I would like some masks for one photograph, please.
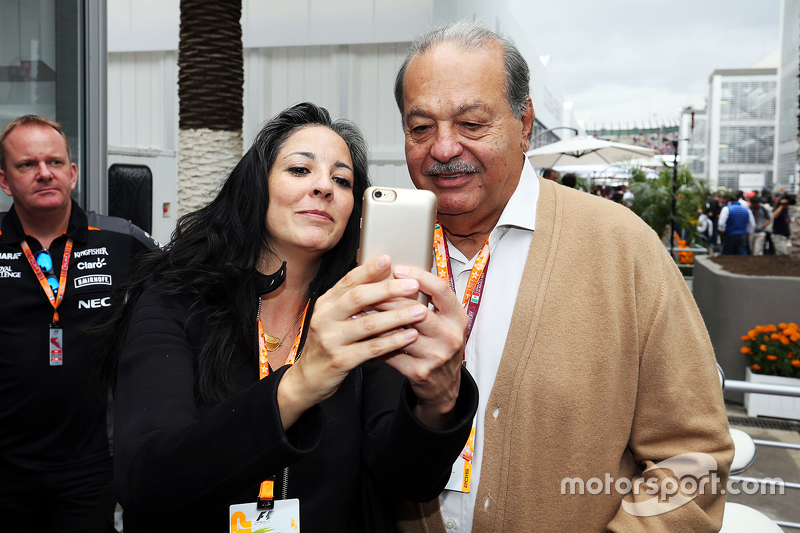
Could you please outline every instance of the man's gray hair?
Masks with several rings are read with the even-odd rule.
[[[394,92],[397,105],[402,117],[404,115],[403,90],[404,77],[409,63],[415,57],[423,54],[434,45],[443,42],[451,42],[466,52],[488,48],[496,43],[502,50],[505,66],[506,80],[504,86],[504,91],[511,110],[516,118],[521,118],[527,106],[526,102],[529,95],[530,71],[526,61],[517,48],[511,41],[490,30],[484,23],[472,20],[461,20],[428,30],[415,38],[407,56],[397,74]]]

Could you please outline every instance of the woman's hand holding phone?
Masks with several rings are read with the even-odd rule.
[[[294,365],[286,371],[278,388],[278,399],[283,425],[286,430],[309,408],[332,396],[350,371],[367,360],[400,351],[418,339],[419,331],[408,326],[425,319],[429,312],[428,308],[411,299],[417,296],[421,284],[414,278],[395,279],[389,276],[391,263],[389,256],[380,256],[353,270],[316,301],[303,352]],[[402,298],[411,304],[364,314],[363,309],[374,307],[386,300],[398,301]]]

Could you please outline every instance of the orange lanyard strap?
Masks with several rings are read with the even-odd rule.
[[[54,294],[34,256],[29,246],[25,240],[21,241],[21,246],[26,257],[54,310],[53,319],[53,324],[58,325],[59,321],[58,308],[62,301],[66,290],[66,284],[70,257],[73,246],[72,238],[68,238],[64,250],[59,277],[59,289],[57,295]]]
[[[483,286],[488,268],[489,256],[489,241],[488,236],[473,265],[463,298],[462,303],[466,310],[469,318],[469,323],[465,343],[469,339],[480,304]],[[456,294],[455,284],[450,267],[450,257],[446,238],[441,225],[436,221],[434,235],[434,251],[437,274],[440,278],[448,281],[451,289]]]
[[[269,352],[267,349],[263,324],[259,315],[258,322],[259,356],[259,370],[260,380],[272,373],[269,363]],[[272,509],[274,506],[274,486],[275,478],[273,477],[262,482],[260,486],[259,496],[257,506],[258,509]],[[309,306],[310,300],[306,305],[301,318],[299,328],[296,335],[291,349],[285,363],[290,365],[295,363]]]

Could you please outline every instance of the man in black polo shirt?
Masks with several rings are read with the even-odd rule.
[[[0,407],[0,531],[52,531],[113,532],[112,465],[106,428],[106,397],[93,389],[90,380],[90,367],[98,341],[84,331],[107,317],[112,286],[119,282],[122,271],[134,254],[157,245],[149,235],[125,220],[85,212],[69,197],[77,182],[78,170],[71,160],[68,142],[59,124],[29,114],[12,121],[0,134],[0,188],[15,201],[8,213],[0,213]]]

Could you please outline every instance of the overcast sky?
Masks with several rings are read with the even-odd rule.
[[[575,116],[584,122],[634,120],[675,117],[686,105],[704,108],[710,74],[716,69],[749,68],[779,48],[780,0],[568,0],[552,1],[510,0],[520,24],[529,29],[529,39],[540,55],[551,56],[551,68],[567,102],[573,100]]]

